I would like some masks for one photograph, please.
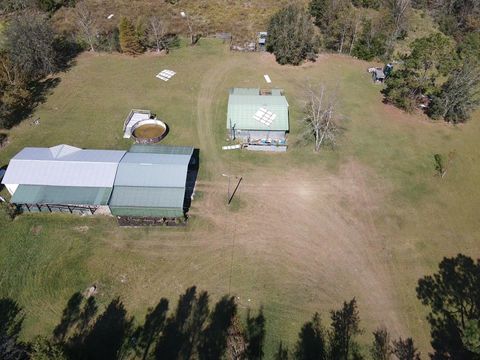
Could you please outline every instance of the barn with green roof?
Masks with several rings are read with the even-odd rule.
[[[184,216],[187,209],[188,198],[193,190],[189,184],[188,171],[194,165],[193,147],[186,147],[154,145],[144,145],[136,144],[124,155],[118,167],[109,204],[112,214],[118,217],[163,218],[178,218]]]
[[[285,151],[287,147],[287,135],[289,131],[289,104],[281,89],[263,90],[256,88],[232,88],[229,93],[227,117],[226,127],[230,138],[240,142],[250,150],[279,151]]]

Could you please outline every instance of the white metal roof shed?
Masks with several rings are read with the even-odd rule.
[[[125,154],[125,151],[113,150],[85,150],[67,145],[60,145],[50,148],[25,148],[12,158],[2,181],[3,184],[16,184],[39,185],[62,186],[105,187],[112,187],[119,162]]]

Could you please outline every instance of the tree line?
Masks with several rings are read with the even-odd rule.
[[[442,119],[454,123],[465,122],[480,103],[480,8],[479,1],[455,0],[311,0],[307,7],[290,5],[273,16],[268,27],[267,49],[274,53],[279,63],[297,65],[306,59],[313,60],[321,49],[350,55],[366,60],[378,59],[384,61],[396,60],[398,64],[387,80],[384,95],[385,101],[407,111],[421,108],[433,119]],[[167,52],[179,42],[170,14],[160,16],[155,14],[136,18],[125,17],[109,19],[107,24],[101,23],[93,2],[85,0],[0,0],[0,14],[4,29],[0,33],[0,127],[11,127],[29,115],[36,104],[44,100],[45,94],[57,82],[52,78],[44,82],[48,76],[65,69],[79,51],[118,51],[137,56],[146,51]],[[395,47],[398,42],[408,36],[411,25],[412,11],[419,10],[433,19],[441,31],[413,41],[405,54],[397,53]],[[192,45],[198,40],[206,20],[194,14],[183,14]],[[53,14],[61,9],[67,9],[70,25],[66,28],[53,24]]]
[[[255,315],[248,311],[244,323],[239,320],[237,304],[234,297],[224,296],[210,308],[210,294],[192,287],[180,296],[175,309],[169,310],[169,301],[163,298],[149,310],[140,325],[128,312],[119,298],[112,300],[101,313],[94,297],[75,293],[69,300],[57,325],[50,336],[38,337],[31,342],[22,341],[20,335],[26,315],[19,305],[10,298],[0,299],[0,358],[7,360],[136,359],[263,359],[267,320],[261,307]],[[444,258],[437,273],[421,278],[416,289],[417,296],[430,310],[427,318],[431,327],[432,359],[480,360],[480,260],[475,260],[460,254],[452,258]],[[422,357],[411,338],[392,339],[388,330],[382,326],[372,332],[372,342],[370,346],[360,346],[356,337],[363,333],[356,300],[354,298],[329,313],[330,326],[324,326],[320,314],[316,313],[300,329],[297,340],[291,348],[280,342],[273,358],[277,360],[354,360],[361,359],[384,360],[418,360]]]
[[[410,112],[420,108],[432,119],[441,119],[454,123],[466,122],[480,103],[480,3],[476,1],[453,0],[449,2],[441,0],[436,1],[386,0],[311,0],[308,7],[291,5],[281,10],[271,18],[268,29],[267,50],[274,54],[278,63],[298,65],[305,60],[314,60],[321,49],[350,55],[365,60],[375,59],[390,62],[396,61],[395,69],[386,81],[386,87],[383,91],[385,101]],[[411,42],[407,53],[399,53],[395,50],[397,42],[406,38],[409,33],[412,12],[415,8],[432,17],[440,30]]]

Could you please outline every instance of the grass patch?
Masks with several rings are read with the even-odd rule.
[[[245,207],[245,203],[239,198],[240,195],[234,197],[231,202],[228,206],[228,210],[232,212],[237,212],[241,210],[241,209]]]
[[[23,215],[11,222],[2,218],[0,240],[0,296],[16,297],[27,313],[24,337],[50,333],[70,295],[95,283],[99,284],[99,298],[101,305],[118,295],[136,317],[143,317],[147,308],[164,296],[175,302],[179,294],[192,284],[209,291],[213,301],[229,291],[239,298],[241,312],[264,305],[268,329],[266,354],[269,359],[281,338],[292,343],[304,321],[316,310],[325,314],[344,300],[357,295],[365,333],[364,343],[370,342],[369,333],[387,317],[396,335],[413,336],[424,354],[428,351],[429,338],[424,309],[414,297],[417,278],[433,271],[443,256],[451,256],[460,251],[473,256],[478,255],[480,191],[475,181],[480,175],[478,136],[480,132],[479,113],[468,124],[456,127],[430,122],[419,116],[405,114],[381,103],[380,86],[374,85],[366,72],[367,64],[344,56],[321,55],[316,64],[293,67],[276,65],[270,55],[231,53],[223,43],[204,39],[195,47],[182,47],[163,57],[148,55],[132,58],[117,54],[82,54],[74,67],[60,77],[60,83],[33,115],[41,120],[35,128],[25,122],[9,131],[9,144],[0,151],[0,165],[6,165],[11,157],[25,146],[51,146],[64,143],[85,148],[127,149],[132,143],[122,138],[122,123],[131,108],[149,108],[170,126],[170,133],[161,143],[193,146],[200,149],[200,170],[197,196],[193,203],[187,228],[120,228],[112,218],[53,215]],[[226,132],[225,117],[229,87],[266,87],[262,74],[269,74],[275,87],[284,89],[290,105],[290,148],[286,154],[267,154],[244,151],[221,151]],[[338,88],[345,130],[336,149],[314,154],[312,144],[300,143],[303,91],[306,83],[325,84],[330,89]],[[432,154],[456,151],[457,155],[443,181],[434,176]],[[245,176],[228,211],[225,202],[227,184],[221,173]],[[168,84],[156,79],[154,75],[167,67],[178,73]],[[235,241],[232,265],[232,237]]]

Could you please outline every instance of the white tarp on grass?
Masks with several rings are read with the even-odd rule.
[[[156,75],[156,77],[164,81],[167,81],[171,79],[171,78],[177,73],[171,70],[165,69]]]
[[[240,149],[241,147],[241,145],[239,144],[235,145],[232,145],[222,146],[222,150],[229,150]]]

